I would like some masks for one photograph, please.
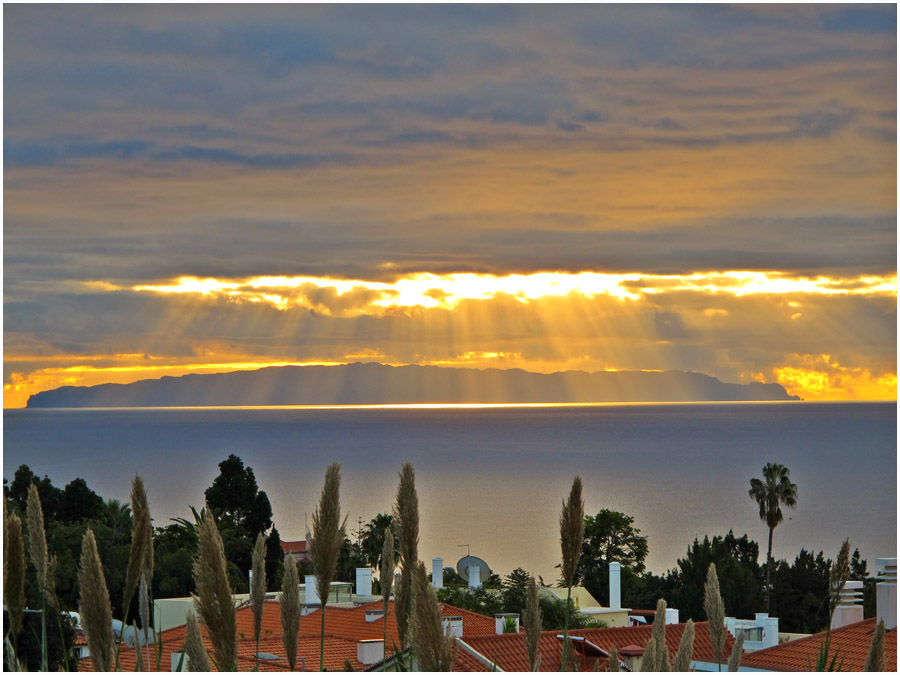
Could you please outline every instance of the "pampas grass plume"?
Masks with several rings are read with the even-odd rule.
[[[672,670],[678,672],[688,672],[690,668],[691,659],[692,661],[695,628],[693,620],[689,619],[685,626],[674,661]]]
[[[210,672],[212,668],[206,648],[203,641],[201,631],[195,615],[193,611],[188,611],[186,626],[187,627],[184,647],[187,660],[187,667],[189,672]]]
[[[401,650],[408,644],[412,593],[412,575],[418,560],[419,520],[419,508],[415,482],[415,473],[413,465],[407,462],[403,466],[400,473],[393,521],[396,527],[397,541],[401,566],[401,580],[395,592],[395,609]]]
[[[883,618],[879,621],[869,649],[863,670],[867,672],[883,672],[886,666],[885,659],[885,623]]]
[[[726,630],[724,624],[724,604],[720,593],[715,564],[711,562],[709,566],[704,595],[704,608],[707,616],[711,643],[717,659],[717,663],[721,666],[721,661],[726,639]]]
[[[739,632],[734,644],[727,666],[728,672],[738,672],[742,656],[744,640],[744,632]]]
[[[534,671],[537,662],[538,652],[538,646],[542,629],[542,620],[537,586],[534,577],[530,576],[523,618],[523,622],[525,629],[525,642],[530,670]]]
[[[282,582],[282,592],[280,600],[282,631],[282,639],[291,671],[295,670],[298,648],[298,636],[301,619],[301,607],[299,597],[299,579],[296,562],[291,554],[287,553],[284,558],[284,570]]]
[[[142,478],[137,474],[133,480],[131,495],[132,525],[132,541],[126,573],[124,592],[124,607],[128,606],[139,581],[142,572],[148,568],[148,554],[152,556],[151,550],[152,542],[152,527],[147,497]]]
[[[94,533],[89,529],[84,535],[78,577],[80,591],[79,606],[82,627],[90,652],[90,657],[96,671],[109,671],[113,665],[115,643],[112,625],[112,615],[109,596]]]
[[[8,610],[10,625],[10,632],[13,639],[18,635],[22,627],[23,616],[25,605],[25,579],[26,573],[25,550],[21,519],[15,514],[11,514],[5,518],[4,535],[5,544],[4,549],[4,602]]]
[[[213,657],[217,669],[221,672],[233,670],[236,664],[236,616],[231,588],[227,576],[227,568],[222,541],[212,513],[207,509],[201,518],[198,529],[198,552],[194,562],[193,573],[197,592],[194,598],[194,606],[200,620],[205,626],[213,648]]]
[[[411,627],[411,646],[420,670],[427,672],[449,672],[455,656],[455,641],[443,627],[442,613],[434,591],[428,583],[424,566],[420,561],[413,569],[413,607]]]
[[[261,629],[261,625],[266,591],[266,578],[265,561],[266,547],[264,535],[260,532],[257,537],[252,554],[252,579],[250,591],[250,601],[253,620],[254,637],[258,644]]]

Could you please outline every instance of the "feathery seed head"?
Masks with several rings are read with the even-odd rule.
[[[879,621],[872,639],[863,670],[867,672],[884,672],[886,667],[885,658],[885,623],[883,618]]]
[[[619,660],[616,646],[613,644],[609,650],[608,666],[607,670],[610,672],[619,672],[620,670]]]
[[[82,627],[90,652],[90,656],[96,671],[110,671],[113,666],[115,642],[112,626],[112,614],[108,592],[94,533],[89,529],[84,535],[78,577],[80,591],[79,606]]]
[[[250,591],[251,610],[253,614],[254,638],[259,639],[266,588],[265,554],[266,550],[265,539],[261,531],[257,537],[252,554],[252,581]]]
[[[187,667],[189,672],[211,672],[212,668],[206,648],[203,641],[199,625],[196,617],[193,611],[189,611],[187,616],[186,627],[186,636],[184,645],[185,655],[187,658]]]
[[[385,533],[384,542],[382,549],[380,572],[380,582],[383,600],[383,606],[385,617],[385,621],[388,612],[395,567],[394,558],[394,539],[392,531],[392,527],[388,527]]]
[[[744,639],[744,632],[739,632],[734,644],[727,666],[728,672],[738,672],[742,656]]]
[[[410,616],[412,599],[412,576],[413,570],[418,561],[419,519],[418,499],[415,484],[415,473],[412,463],[405,463],[401,469],[393,520],[397,535],[397,544],[401,566],[401,580],[395,591],[395,609],[401,650],[408,645]]]
[[[449,672],[455,656],[455,641],[443,627],[442,613],[434,591],[427,581],[424,565],[420,562],[413,567],[413,603],[411,641],[411,646],[418,662],[420,670],[428,672]]]
[[[532,575],[529,579],[523,622],[525,629],[525,643],[529,661],[529,665],[532,671],[535,669],[538,655],[538,644],[540,639],[542,628],[541,612],[540,608],[537,585]]]
[[[582,482],[579,476],[575,476],[569,497],[563,504],[560,520],[560,538],[562,553],[562,573],[568,587],[572,585],[575,574],[581,554],[584,537],[584,503],[582,499]]]
[[[666,601],[660,597],[657,604],[655,615],[652,627],[652,636],[655,640],[657,648],[656,655],[656,661],[654,670],[661,672],[666,672],[671,670],[666,639]]]
[[[832,613],[839,603],[842,590],[850,576],[850,543],[848,538],[843,543],[836,559],[831,568],[829,580],[829,600]]]
[[[25,603],[25,579],[26,573],[25,552],[21,521],[16,514],[10,514],[5,518],[4,535],[5,544],[4,551],[4,602],[7,607],[10,623],[10,631],[13,638],[17,636],[21,630]]]
[[[690,666],[693,654],[694,634],[695,632],[693,620],[689,619],[684,629],[676,655],[672,670],[676,672],[689,672]]]
[[[295,560],[291,554],[287,552],[284,559],[284,569],[282,587],[282,593],[280,598],[282,631],[282,638],[291,671],[295,670],[298,648],[298,636],[301,619],[301,607],[299,597],[299,577]]]
[[[340,553],[346,534],[346,517],[342,523],[340,516],[340,463],[334,462],[328,467],[319,504],[312,517],[313,525],[313,536],[310,557],[316,573],[316,584],[320,600],[323,606],[327,604],[330,593],[330,585],[335,573]]]
[[[41,594],[48,595],[49,587],[49,562],[42,509],[38,492],[36,486],[32,483],[28,489],[26,508],[26,520],[30,559],[36,570],[38,583]]]
[[[645,647],[645,651],[642,659],[640,671],[643,672],[655,672],[657,657],[657,647],[655,638],[651,637]]]
[[[715,564],[711,563],[709,567],[705,588],[704,601],[704,608],[707,615],[711,641],[713,649],[717,657],[717,662],[721,664],[722,653],[725,647],[726,631],[724,624],[724,604],[720,593]]]
[[[204,624],[213,647],[213,657],[218,671],[223,672],[235,669],[236,649],[236,616],[231,588],[228,579],[223,543],[211,511],[207,509],[201,518],[198,528],[198,552],[194,562],[193,573],[197,592],[194,598],[194,606],[200,620]]]
[[[124,590],[124,606],[129,604],[142,572],[148,569],[148,555],[153,556],[150,552],[152,544],[152,526],[147,497],[142,478],[137,474],[133,480],[131,495],[132,523],[133,525],[131,546],[127,568]]]

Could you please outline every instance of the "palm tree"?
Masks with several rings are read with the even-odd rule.
[[[781,464],[773,463],[767,463],[763,469],[763,480],[756,478],[750,480],[749,496],[758,503],[760,519],[766,523],[769,529],[768,547],[766,571],[766,593],[767,611],[770,611],[770,597],[773,535],[775,527],[783,521],[784,517],[781,509],[782,505],[792,508],[796,508],[798,496],[798,489],[796,484],[790,482],[790,470]]]

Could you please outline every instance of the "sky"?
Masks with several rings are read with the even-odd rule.
[[[896,7],[892,5],[665,6],[222,6],[7,5],[3,7],[4,75],[3,331],[4,407],[22,407],[30,394],[68,384],[84,385],[279,365],[369,361],[533,370],[691,370],[729,382],[774,381],[807,400],[896,399],[897,113]]]

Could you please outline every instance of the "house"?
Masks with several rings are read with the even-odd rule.
[[[878,621],[884,619],[886,628],[885,641],[886,671],[897,671],[897,613],[896,558],[882,558],[876,560],[876,565],[881,568],[876,577],[876,617],[862,620],[862,607],[857,604],[862,583],[848,582],[843,592],[841,601],[834,613],[830,641],[829,654],[838,656],[836,662],[843,671],[863,671],[867,656]],[[741,671],[801,671],[814,670],[819,654],[827,639],[827,632],[819,633],[790,641],[745,655],[741,662]]]
[[[306,562],[310,561],[309,544],[309,538],[297,541],[281,541],[281,546],[284,554],[291,554],[295,562]]]
[[[609,650],[615,645],[620,657],[619,670],[639,671],[646,643],[650,638],[652,630],[651,626],[573,629],[569,634],[578,669],[582,671],[606,670],[609,663]],[[524,633],[499,634],[496,630],[491,634],[462,636],[457,639],[456,658],[451,668],[457,672],[514,671],[530,671],[526,650]],[[563,636],[560,631],[543,631],[538,642],[541,671],[560,671],[561,667]],[[694,661],[705,659],[715,660],[715,654],[710,641],[708,623],[695,623]],[[667,625],[666,641],[670,659],[674,659],[686,624]],[[383,664],[375,664],[366,670],[395,670],[395,664],[389,659]],[[723,655],[723,665],[727,660],[735,640],[728,635]]]
[[[327,606],[325,613],[325,665],[330,670],[343,670],[345,658],[358,671],[383,660],[385,655],[383,605],[380,601],[353,606]],[[281,639],[281,606],[277,601],[268,600],[264,603],[260,637],[261,670],[287,670],[286,654]],[[321,606],[307,606],[300,623],[298,654],[298,671],[304,665],[306,670],[318,670],[320,638],[322,633]],[[440,605],[449,624],[464,637],[493,634],[497,628],[496,619],[448,605]],[[256,649],[253,633],[253,614],[248,604],[236,609],[237,626],[238,670],[249,671],[254,669]],[[159,670],[176,670],[182,657],[187,626],[181,625],[157,633],[160,645]],[[389,655],[399,640],[396,621],[391,600],[387,620],[387,648]],[[120,671],[134,671],[137,657],[134,648],[123,647],[120,656]],[[93,663],[88,658],[79,660],[79,671],[93,671]],[[152,671],[157,669],[156,646],[151,646]],[[201,624],[201,632],[209,652],[212,648],[205,629]],[[182,660],[182,670],[188,669]]]

